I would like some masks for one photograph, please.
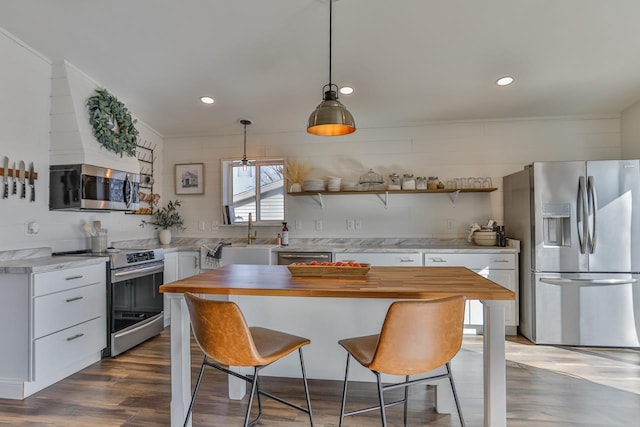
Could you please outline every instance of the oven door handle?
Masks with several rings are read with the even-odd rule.
[[[122,280],[127,280],[126,276],[131,276],[138,277],[142,273],[149,273],[151,274],[159,272],[163,272],[164,268],[164,263],[159,265],[155,265],[147,267],[142,267],[131,270],[121,271],[117,271],[113,272],[113,277],[119,278]]]

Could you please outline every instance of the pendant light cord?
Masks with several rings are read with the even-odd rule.
[[[244,154],[244,159],[246,159],[246,129],[247,125],[248,124],[244,123],[244,149],[243,156]]]
[[[332,9],[333,1],[335,0],[329,0],[330,6],[330,21],[329,30],[330,28],[329,35],[329,90],[331,90],[332,84]]]

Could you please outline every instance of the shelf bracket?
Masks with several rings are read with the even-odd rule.
[[[388,191],[386,191],[382,194],[383,193],[377,193],[376,195],[384,204],[385,208],[389,207],[388,206],[388,198],[389,194]],[[383,196],[384,193],[384,198]]]
[[[320,206],[323,211],[324,208],[324,203],[323,198],[321,193],[318,193],[314,195],[317,196],[316,200]]]
[[[455,192],[448,193],[448,195],[454,207],[457,200],[459,193],[460,195],[460,190],[456,190]]]

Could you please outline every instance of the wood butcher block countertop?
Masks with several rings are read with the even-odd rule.
[[[372,267],[365,277],[292,277],[287,267],[283,265],[228,265],[224,267],[160,286],[160,291],[166,293],[179,293],[188,292],[205,294],[319,297],[418,299],[431,299],[463,294],[467,299],[492,300],[515,300],[515,293],[463,267]]]

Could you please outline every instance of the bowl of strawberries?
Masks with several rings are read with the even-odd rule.
[[[292,276],[312,276],[335,277],[350,277],[364,276],[370,271],[370,264],[366,263],[361,263],[351,260],[346,261],[330,262],[321,262],[313,261],[309,263],[293,263],[288,265],[288,268]]]

